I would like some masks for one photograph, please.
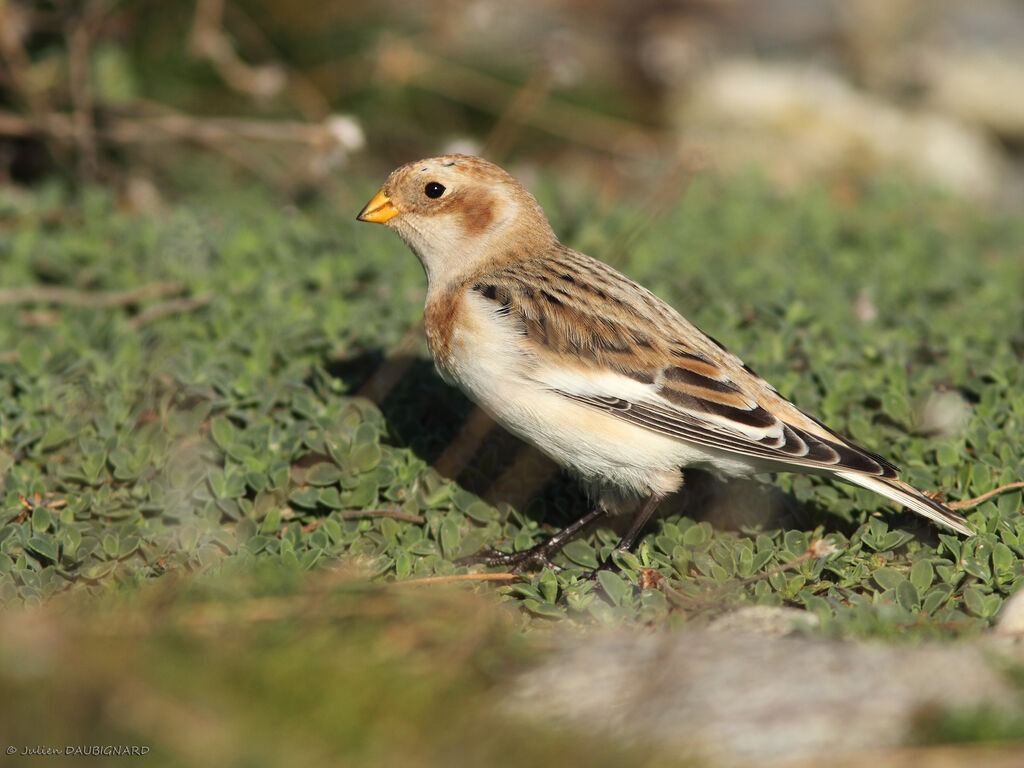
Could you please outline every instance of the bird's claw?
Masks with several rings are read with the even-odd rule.
[[[544,543],[520,552],[506,553],[490,548],[485,549],[473,555],[456,560],[456,565],[484,565],[488,567],[502,567],[515,574],[545,569],[549,569],[556,573],[563,570],[550,561],[551,550]]]

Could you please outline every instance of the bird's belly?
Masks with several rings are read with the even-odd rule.
[[[705,464],[711,457],[706,450],[619,419],[604,411],[576,402],[530,378],[530,367],[522,352],[514,330],[504,328],[499,324],[489,324],[486,333],[477,331],[472,323],[462,322],[453,335],[448,355],[435,361],[444,378],[461,389],[509,431],[536,447],[560,464],[577,473],[585,482],[618,488],[643,496],[653,492],[662,495],[672,492],[681,484],[680,466]]]

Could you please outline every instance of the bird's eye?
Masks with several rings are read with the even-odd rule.
[[[435,199],[440,197],[444,193],[446,188],[438,182],[429,182],[424,189],[425,194],[430,198]]]

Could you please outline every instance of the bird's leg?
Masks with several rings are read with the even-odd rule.
[[[658,495],[652,494],[635,515],[628,529],[616,547],[606,560],[594,571],[611,570],[617,568],[612,557],[613,552],[627,552],[631,550],[639,534],[651,517],[661,499]]]
[[[536,569],[549,568],[556,572],[561,569],[550,561],[550,556],[592,524],[607,514],[603,507],[598,506],[581,518],[562,529],[547,540],[525,551],[513,553],[503,553],[489,548],[469,557],[461,558],[456,563],[462,565],[481,564],[491,567],[505,567],[511,572],[516,573]]]

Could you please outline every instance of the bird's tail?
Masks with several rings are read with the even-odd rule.
[[[853,471],[836,471],[836,476],[854,485],[860,486],[884,496],[933,521],[965,535],[971,535],[975,533],[964,518],[941,503],[927,496],[915,488],[896,478],[884,478]]]

